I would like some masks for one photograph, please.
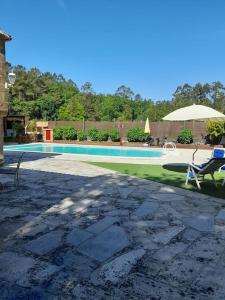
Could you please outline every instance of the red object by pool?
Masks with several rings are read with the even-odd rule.
[[[51,141],[51,130],[46,130],[46,141]]]
[[[43,129],[43,140],[47,142],[52,142],[53,140],[53,130],[51,129]]]

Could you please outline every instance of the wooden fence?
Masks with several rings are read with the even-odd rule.
[[[155,137],[163,138],[165,136],[172,139],[176,139],[179,131],[185,128],[192,130],[194,139],[200,139],[207,134],[206,122],[191,121],[185,122],[172,122],[164,121],[162,122],[150,122],[151,135]],[[145,126],[145,121],[133,121],[119,122],[97,121],[48,121],[48,128],[53,129],[58,126],[69,126],[73,127],[77,129],[84,129],[86,133],[90,128],[95,128],[101,130],[105,130],[115,128],[119,129],[123,138],[125,138],[127,134],[128,129],[137,127],[144,128]]]

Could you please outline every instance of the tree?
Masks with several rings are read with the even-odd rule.
[[[217,81],[210,84],[208,83],[203,84],[197,83],[192,86],[187,83],[176,88],[171,100],[166,100],[154,102],[150,99],[144,99],[138,94],[135,95],[131,89],[123,85],[119,87],[114,95],[110,94],[94,94],[91,82],[85,82],[80,91],[75,83],[70,79],[66,80],[62,74],[43,72],[36,68],[27,69],[21,65],[13,66],[7,63],[8,72],[13,71],[17,76],[15,84],[9,88],[9,109],[10,113],[19,114],[27,116],[31,119],[43,119],[52,120],[56,119],[65,120],[79,120],[84,117],[89,120],[97,120],[108,121],[119,120],[123,121],[130,120],[145,120],[148,116],[150,121],[159,121],[167,114],[175,109],[190,105],[194,103],[207,105],[225,113],[225,87],[221,82]]]
[[[98,119],[97,116],[98,115],[96,109],[96,107],[97,97],[91,93],[83,93],[81,97],[81,102],[84,108],[85,112],[85,118],[88,119],[92,120],[96,120]]]
[[[115,95],[123,98],[129,99],[133,99],[134,95],[134,93],[130,88],[125,86],[126,85],[123,85],[119,87],[116,92]]]
[[[83,106],[81,102],[81,95],[76,95],[63,105],[59,108],[58,115],[57,119],[60,120],[74,121],[83,119],[85,115],[85,111]]]
[[[90,82],[86,82],[82,85],[81,90],[81,92],[85,94],[94,94],[93,87],[92,89],[92,84]]]
[[[223,113],[225,113],[225,88],[223,84],[221,82],[217,81],[218,82],[213,82],[211,86],[211,100],[213,104],[213,108],[222,112]]]
[[[210,93],[210,86],[209,84],[205,84],[203,85],[199,83],[198,83],[193,87],[192,92],[192,97],[193,101],[195,104],[210,105],[209,95]]]
[[[142,100],[142,98],[140,94],[136,94],[134,98],[137,102],[138,101]]]
[[[192,91],[192,87],[188,84],[187,83],[182,86],[178,86],[174,94],[173,93],[172,103],[171,103],[174,107],[174,109],[180,108],[186,106],[193,104]]]

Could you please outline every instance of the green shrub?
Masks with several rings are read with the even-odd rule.
[[[76,140],[77,138],[77,134],[76,130],[72,127],[64,126],[58,126],[60,127],[56,127],[53,132],[53,136],[54,140]]]
[[[129,129],[127,135],[127,140],[130,142],[145,142],[147,138],[147,135],[145,134],[143,129],[141,128],[131,128],[133,129]]]
[[[77,133],[77,138],[79,141],[83,141],[87,139],[87,138],[85,134],[84,130],[78,130]]]
[[[77,138],[77,133],[76,129],[75,129],[72,127],[64,127],[63,130],[63,139],[66,140],[76,140]]]
[[[108,141],[108,137],[109,137],[108,131],[104,130],[99,130],[97,136],[97,140],[100,141]]]
[[[210,120],[207,124],[207,129],[211,139],[211,142],[214,144],[218,144],[220,141],[222,137],[225,133],[225,122],[223,121],[217,121]]]
[[[62,140],[63,138],[63,127],[56,127],[53,132],[53,139],[56,140]]]
[[[95,128],[90,128],[88,131],[88,135],[91,141],[97,141],[98,139],[98,130]]]
[[[193,138],[192,131],[188,129],[184,129],[180,131],[178,135],[177,141],[179,142],[177,143],[186,144],[191,144],[193,142]]]
[[[109,136],[112,142],[116,142],[120,141],[120,137],[119,130],[117,129],[112,129],[108,131]]]

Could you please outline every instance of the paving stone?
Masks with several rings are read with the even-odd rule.
[[[78,278],[72,273],[67,270],[65,271],[61,271],[56,274],[53,275],[51,280],[48,286],[47,287],[47,291],[54,294],[55,295],[59,295],[62,293],[65,295],[71,295],[74,288],[78,283]],[[60,299],[62,299],[64,300],[64,297]]]
[[[48,296],[42,288],[35,287],[31,289],[33,290],[29,289],[20,287],[17,285],[9,285],[8,283],[2,282],[0,283],[1,299],[4,300],[29,300],[43,300],[41,299],[49,300],[53,299],[49,294]]]
[[[87,217],[83,216],[84,217],[77,217],[79,218],[74,217],[73,220],[68,223],[67,223],[66,227],[74,229],[74,227],[83,227],[81,228],[85,227],[88,222]]]
[[[167,193],[165,194],[172,193],[172,194],[176,193],[176,188],[171,186],[169,186],[163,185],[165,186],[161,186],[158,191],[160,193]]]
[[[175,259],[170,261],[167,265],[163,264],[159,265],[159,271],[157,274],[158,278],[157,279],[173,286],[180,287],[187,286],[191,284],[193,280],[197,277],[200,271],[204,265],[204,262],[186,255],[182,255],[180,256],[179,256]]]
[[[195,216],[199,215],[208,216],[214,216],[218,211],[221,207],[218,203],[214,202],[213,204],[211,201],[205,200],[196,199],[195,197],[191,197],[184,201],[180,201],[172,202],[171,205],[180,212],[184,215],[189,216]]]
[[[63,234],[65,233],[61,230],[57,230],[59,231],[54,231],[41,236],[27,243],[24,248],[28,251],[32,252],[39,255],[43,255],[54,250],[58,247],[61,246]]]
[[[42,283],[44,281],[49,280],[50,277],[61,269],[59,266],[54,265],[50,264],[46,264],[44,267],[40,266],[39,267],[37,270],[36,269],[32,275],[32,280],[34,280],[39,283]]]
[[[116,203],[118,207],[119,205],[120,209],[126,209],[133,210],[139,207],[139,205],[140,205],[138,201],[133,199],[126,199],[126,202],[125,200],[121,198],[122,199],[117,199],[117,203]]]
[[[224,279],[225,277],[225,269],[224,260],[220,261],[217,265],[213,264],[206,265],[202,271],[199,274],[195,281],[192,285],[192,289],[196,291],[200,294],[202,294],[208,296],[210,300],[211,299],[217,300],[218,299],[224,299],[225,291]]]
[[[161,229],[166,228],[169,226],[169,222],[168,221],[160,220],[140,220],[142,221],[134,222],[134,225],[138,227],[139,228],[144,228],[155,229],[153,230],[157,229]]]
[[[7,220],[3,222],[1,222],[0,239],[0,245],[2,245],[4,241],[6,241],[9,237],[13,238],[13,236],[15,237],[14,233],[21,227],[24,223],[19,220]]]
[[[79,245],[86,240],[92,237],[93,235],[93,234],[84,230],[77,228],[76,228],[70,232],[67,237],[67,243],[74,246],[78,246]]]
[[[73,274],[74,278],[77,278],[78,280],[83,279],[87,279],[91,276],[92,271],[98,267],[98,264],[94,261],[88,257],[78,253],[74,253],[70,250],[65,253],[57,254],[56,255],[55,260],[54,260],[56,264],[71,270],[71,274]]]
[[[184,196],[173,193],[156,193],[158,194],[151,193],[151,198],[156,199],[162,201],[169,201],[171,202],[176,201],[180,201],[185,200],[185,197]]]
[[[134,214],[135,216],[143,218],[149,215],[153,215],[158,209],[159,208],[159,204],[155,202],[146,201],[134,211]]]
[[[88,227],[87,229],[86,227],[86,230],[92,233],[97,234],[103,231],[115,223],[119,221],[119,218],[115,217],[106,217]]]
[[[149,236],[145,237],[136,237],[138,238],[134,241],[139,245],[141,246],[146,250],[156,250],[160,248],[160,246],[152,241]]]
[[[6,219],[7,218],[12,218],[20,216],[24,214],[24,211],[22,209],[18,208],[14,207],[16,208],[0,207],[0,221],[2,221]]]
[[[182,236],[182,240],[189,241],[193,241],[200,237],[201,235],[202,234],[198,231],[194,229],[190,228],[186,228],[183,232]]]
[[[42,232],[45,232],[47,228],[48,228],[46,224],[29,224],[29,223],[25,225],[17,230],[16,234],[19,235],[26,237],[32,237]]]
[[[221,225],[214,225],[214,227],[215,235],[219,238],[225,240],[225,225],[219,224]]]
[[[214,230],[214,222],[213,217],[201,215],[199,216],[195,216],[185,217],[183,218],[183,222],[185,226],[189,226],[201,232],[213,232]]]
[[[139,265],[136,269],[136,272],[140,272],[145,275],[157,280],[161,280],[158,277],[159,272],[163,270],[164,271],[166,266],[168,262],[161,262],[157,260],[154,260],[152,256],[155,252],[155,250],[151,250],[151,248],[149,252],[148,250],[146,254],[139,263]],[[158,245],[158,249],[159,249],[164,246],[161,245]]]
[[[216,222],[221,224],[225,224],[225,209],[221,209],[215,218],[215,220]]]
[[[137,262],[145,253],[145,250],[141,249],[137,249],[139,250],[133,250],[118,257],[102,266],[99,270],[97,270],[92,274],[91,279],[92,283],[96,285],[103,285],[107,282],[114,284],[121,282],[122,279],[128,275],[132,268]]]
[[[201,296],[196,298],[193,295],[185,293],[165,283],[160,282],[139,273],[134,273],[129,275],[126,281],[122,285],[119,289],[115,289],[114,295],[114,299],[122,300],[133,299],[141,299],[158,300],[162,299],[163,300],[188,300],[192,299],[198,300],[202,300]]]
[[[114,187],[107,187],[105,188],[104,189],[104,195],[109,196],[117,196],[118,194],[118,193],[115,189]]]
[[[73,206],[70,207],[60,211],[60,214],[65,214],[65,215],[69,213],[72,214],[76,214],[81,212],[88,208],[90,206],[94,204],[95,202],[95,200],[91,199],[83,199],[81,200],[73,205]]]
[[[153,256],[154,259],[161,261],[168,261],[175,257],[178,254],[184,252],[188,245],[184,243],[180,242],[178,242],[176,243],[167,245],[155,252],[155,253]]]
[[[130,194],[136,190],[136,188],[134,187],[118,187],[118,190],[122,199],[127,199]]]
[[[92,300],[96,299],[103,300],[111,300],[112,298],[109,291],[100,289],[92,286],[90,286],[78,284],[73,290],[72,292],[73,298],[71,299],[82,300]]]
[[[86,197],[89,198],[95,199],[100,197],[104,195],[103,191],[94,189],[87,190],[83,189],[83,190],[81,189],[80,191],[73,194],[73,196],[79,199]]]
[[[179,220],[184,216],[174,208],[170,205],[172,204],[165,203],[160,205],[160,208],[156,214],[157,218],[160,219],[165,219],[169,220],[173,219],[177,221],[178,220]]]
[[[140,238],[147,238],[149,237],[149,233],[147,232],[146,228],[137,228],[135,227],[131,230],[129,230],[129,237],[131,237],[131,239],[135,241]]]
[[[16,253],[12,252],[5,252],[1,254],[0,255],[0,277],[2,280],[6,280],[10,282],[15,282],[25,275],[29,270],[31,268],[35,265],[35,261],[33,258],[26,256],[21,256]]]
[[[98,198],[104,195],[104,192],[98,189],[94,190],[96,189],[92,189],[92,190],[88,192],[88,195],[89,197]]]
[[[225,244],[223,240],[218,240],[215,236],[205,237],[207,236],[202,236],[202,237],[198,239],[187,249],[186,254],[201,260],[205,260],[216,261],[220,256],[223,252],[225,248]]]
[[[172,226],[174,227],[169,227],[169,228],[157,233],[153,234],[151,237],[154,242],[159,243],[165,244],[169,243],[171,239],[172,239],[176,236],[182,231],[183,231],[185,227],[183,226]]]
[[[71,207],[73,204],[74,206],[74,203],[71,198],[66,198],[62,200],[61,203],[53,206],[46,211],[47,215],[49,213],[56,213],[64,209]]]
[[[152,191],[146,190],[147,189],[143,189],[137,188],[139,189],[135,189],[132,193],[131,196],[136,199],[140,200],[144,200],[149,199]]]
[[[62,216],[56,215],[57,216],[53,215],[51,215],[47,216],[47,217],[43,219],[43,223],[44,223],[51,229],[55,229],[57,227],[62,226],[66,224],[68,220],[64,219]]]
[[[98,235],[97,237],[90,239],[82,244],[78,249],[79,251],[80,252],[93,258],[97,260],[98,261],[103,261],[107,259],[116,253],[129,245],[129,242],[126,234],[122,228],[114,225],[109,228],[103,232]]]
[[[110,211],[104,213],[105,216],[109,216],[113,217],[120,216],[125,216],[129,215],[130,211],[127,209],[114,209]]]

